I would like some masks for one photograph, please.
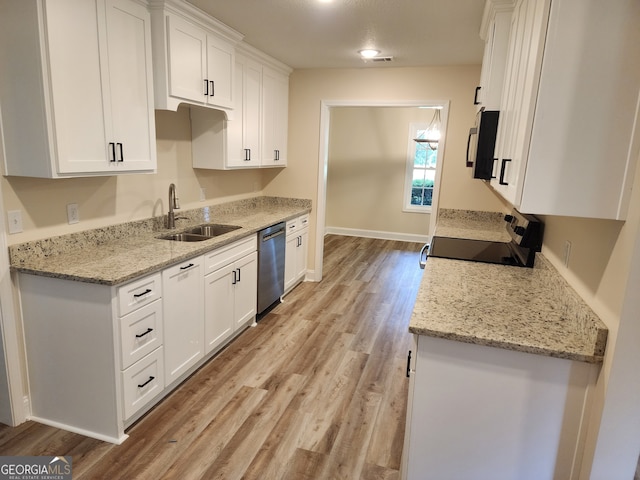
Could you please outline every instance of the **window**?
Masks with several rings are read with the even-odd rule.
[[[409,129],[409,139],[407,159],[407,168],[404,199],[404,211],[429,213],[431,209],[436,173],[438,150],[438,144],[419,143],[414,141],[415,138],[424,138],[427,130],[428,124],[424,123],[411,123]]]

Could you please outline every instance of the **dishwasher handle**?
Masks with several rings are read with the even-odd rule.
[[[264,242],[268,241],[272,239],[281,235],[285,234],[285,229],[284,227],[272,233],[266,234],[260,239]]]

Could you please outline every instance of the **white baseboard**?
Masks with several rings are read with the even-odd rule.
[[[316,274],[315,270],[307,270],[307,271],[305,275],[304,281],[312,282],[316,282],[320,281],[320,280],[316,278]]]
[[[325,235],[330,234],[349,236],[353,236],[386,240],[391,240],[418,243],[426,243],[428,240],[428,235],[424,235],[381,231],[366,230],[326,226],[325,231]]]
[[[122,444],[129,436],[126,433],[119,437],[114,437],[72,426],[59,422],[46,419],[35,416],[31,416],[29,419],[35,422],[74,433],[106,442],[118,445]]]

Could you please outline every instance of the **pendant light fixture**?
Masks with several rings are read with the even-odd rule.
[[[424,134],[419,137],[414,139],[417,143],[422,144],[432,150],[436,150],[438,146],[439,141],[441,137],[441,124],[440,109],[436,107],[433,118],[424,133]]]

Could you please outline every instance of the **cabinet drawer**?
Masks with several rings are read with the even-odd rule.
[[[125,369],[163,344],[162,302],[158,300],[143,307],[120,319],[121,351],[122,369]]]
[[[299,218],[293,218],[295,219],[287,220],[286,223],[286,232],[287,236],[291,235],[299,230],[299,227],[298,222]]]
[[[160,347],[121,373],[122,378],[124,401],[124,416],[125,420],[131,417],[164,389],[164,373],[163,348]]]
[[[257,251],[257,235],[251,235],[251,236],[221,248],[215,250],[205,255],[205,275],[215,271],[253,252]]]
[[[135,281],[119,287],[117,295],[118,299],[119,316],[122,317],[147,304],[161,297],[161,275],[158,273]]]
[[[304,228],[308,227],[309,223],[309,216],[310,215],[306,214],[287,221],[286,223],[287,235],[293,234]]]

